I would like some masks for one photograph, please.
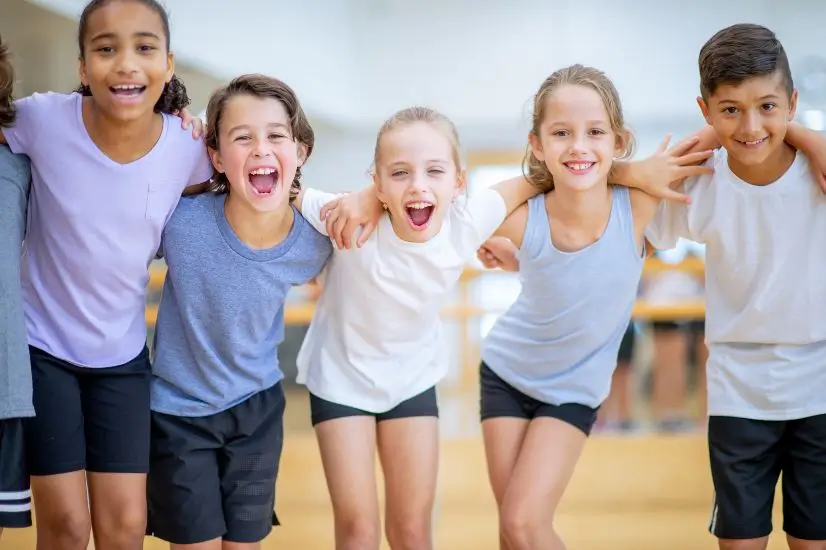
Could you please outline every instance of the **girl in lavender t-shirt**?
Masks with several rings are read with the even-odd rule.
[[[187,186],[208,180],[213,172],[202,140],[195,140],[172,115],[189,104],[184,86],[175,78],[167,14],[155,0],[91,1],[81,16],[79,30],[82,86],[79,94],[39,94],[17,101],[18,121],[0,135],[13,151],[31,157],[32,187],[22,280],[25,314],[31,356],[36,417],[25,424],[28,460],[36,506],[38,547],[56,549],[86,547],[94,524],[96,545],[101,548],[137,548],[144,536],[146,516],[145,487],[149,453],[150,410],[149,405],[150,374],[144,314],[148,269],[157,251],[163,228]],[[91,509],[87,507],[87,482]]]

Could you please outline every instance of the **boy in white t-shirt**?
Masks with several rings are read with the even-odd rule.
[[[690,205],[664,201],[646,236],[656,248],[672,248],[680,237],[706,244],[706,337],[709,349],[708,372],[709,449],[715,494],[710,530],[724,549],[765,549],[772,526],[772,502],[779,475],[783,473],[784,527],[792,550],[822,548],[826,539],[826,398],[826,247],[826,198],[814,180],[807,157],[785,142],[816,153],[820,170],[825,147],[816,135],[792,125],[797,97],[784,48],[771,30],[755,25],[741,23],[718,32],[702,48],[699,58],[702,97],[697,99],[706,121],[713,127],[723,147],[710,161],[715,174],[686,180],[683,191],[693,199]]]

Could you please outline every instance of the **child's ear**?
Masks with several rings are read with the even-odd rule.
[[[708,106],[705,101],[700,95],[696,99],[698,105],[705,120],[708,125],[711,125],[711,119],[710,119]]]
[[[308,157],[308,148],[304,143],[297,142],[297,147],[298,167],[302,167],[306,161]]]
[[[544,151],[543,153],[541,142],[538,138],[533,132],[529,132],[528,138],[532,153],[537,160],[544,163]]]
[[[454,194],[454,198],[457,197],[465,191],[467,187],[467,174],[465,170],[461,170],[457,175],[457,185]]]
[[[379,177],[377,173],[373,173],[372,178],[376,193],[376,196],[385,208],[386,210],[386,198],[383,192],[381,182]]]
[[[216,150],[208,148],[208,152],[214,168],[216,172],[220,173],[224,173],[224,172],[219,152]]]
[[[618,159],[624,157],[629,154],[629,150],[631,143],[631,133],[624,129],[616,132],[616,137],[615,152]]]
[[[788,120],[793,121],[796,114],[797,105],[798,99],[798,90],[794,88],[790,97],[789,110]]]

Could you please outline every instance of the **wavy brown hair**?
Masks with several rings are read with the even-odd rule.
[[[6,45],[0,40],[0,128],[11,126],[14,123],[16,116],[15,106],[13,100],[14,74],[13,67],[10,61],[10,54]]]
[[[235,78],[226,85],[214,92],[209,101],[207,109],[207,130],[205,138],[207,147],[214,151],[219,151],[221,126],[225,108],[229,100],[238,95],[246,95],[257,98],[268,98],[277,100],[284,106],[290,121],[291,137],[306,148],[304,162],[310,157],[314,146],[314,132],[306,115],[293,89],[281,80],[260,74],[247,74]],[[217,193],[227,193],[229,189],[229,182],[224,174],[215,172],[208,190]],[[301,188],[301,168],[297,167],[290,191],[290,201],[294,200]]]

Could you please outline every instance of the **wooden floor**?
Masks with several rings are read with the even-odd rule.
[[[570,550],[703,550],[716,548],[716,542],[706,531],[712,492],[709,477],[705,442],[702,434],[618,436],[595,435],[589,443],[560,509],[556,524]],[[437,550],[494,550],[498,549],[496,512],[488,486],[473,396],[443,400],[443,440],[435,538]],[[307,419],[306,396],[291,392],[285,426],[287,434],[278,486],[277,510],[283,524],[263,544],[264,550],[330,550],[334,549],[331,513],[317,447]],[[30,530],[4,532],[0,549],[23,550],[34,549],[34,531]],[[781,531],[771,540],[770,550],[787,548]],[[166,549],[167,545],[155,539],[147,538],[144,548],[148,550]]]

